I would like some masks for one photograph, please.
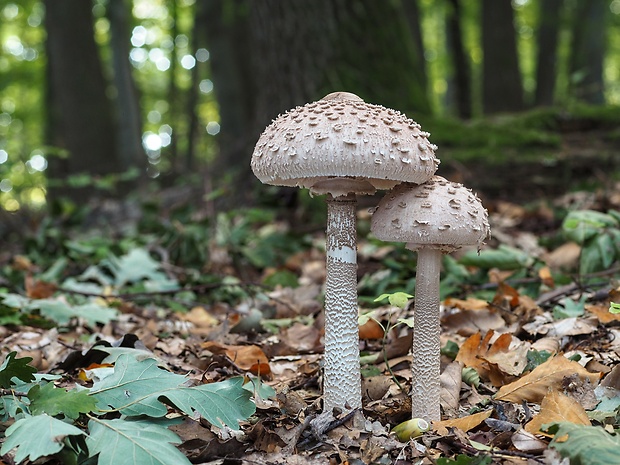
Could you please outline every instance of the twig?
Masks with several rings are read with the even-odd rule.
[[[29,394],[27,392],[17,391],[10,389],[0,389],[0,396],[10,396],[25,397]]]

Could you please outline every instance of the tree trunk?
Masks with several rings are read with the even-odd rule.
[[[92,11],[92,2],[83,0],[46,0],[45,26],[47,31],[46,47],[48,60],[48,100],[51,105],[48,134],[49,144],[69,152],[66,158],[53,157],[50,161],[50,179],[63,180],[68,176],[79,173],[98,175],[120,171],[122,167],[118,160],[115,143],[115,131],[110,104],[106,96],[106,84],[94,35]],[[51,189],[51,195],[68,195],[78,203],[83,203],[93,191],[92,186],[79,189]]]
[[[545,0],[539,4],[539,13],[540,21],[537,34],[537,42],[538,46],[536,72],[536,89],[534,102],[536,106],[548,106],[554,104],[554,99],[556,79],[556,70],[558,35],[560,23],[560,16],[563,0]]]
[[[461,25],[462,10],[460,0],[449,0],[446,31],[447,31],[447,44],[452,64],[454,97],[454,101],[457,115],[461,118],[468,119],[472,117],[473,110],[472,108],[471,65],[464,46]]]
[[[482,32],[483,66],[483,111],[487,114],[502,112],[515,112],[524,108],[522,82],[518,60],[513,8],[510,0],[482,0]]]
[[[356,93],[365,100],[372,103],[378,103],[394,109],[428,115],[432,112],[426,86],[425,66],[421,64],[424,55],[418,57],[416,42],[411,29],[405,18],[405,12],[401,2],[368,0],[334,0],[336,34],[330,46],[336,50],[330,76],[332,82],[340,84],[338,90],[344,90]]]
[[[604,0],[581,0],[576,3],[573,20],[571,52],[569,64],[572,95],[578,99],[588,103],[597,104],[603,104],[605,100],[604,95],[603,64],[606,45],[606,22],[609,1]]]
[[[137,89],[132,74],[132,67],[129,60],[130,40],[129,4],[124,0],[109,0],[107,12],[110,23],[112,58],[114,74],[114,82],[117,92],[115,103],[117,125],[118,129],[117,148],[121,169],[126,170],[132,167],[138,167],[143,173],[146,161],[146,155],[142,143],[142,120]]]

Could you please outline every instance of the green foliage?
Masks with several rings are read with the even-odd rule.
[[[86,440],[87,446],[91,457],[98,455],[98,465],[130,465],[142,463],[157,465],[163,465],[190,464],[189,459],[172,445],[182,442],[177,435],[164,426],[152,421],[135,421],[120,419],[104,420],[93,418],[88,423],[90,433]]]
[[[166,428],[172,423],[164,418],[170,405],[193,419],[198,414],[217,427],[238,429],[240,420],[247,419],[257,408],[251,398],[274,396],[273,389],[259,382],[244,384],[244,379],[239,377],[216,383],[189,387],[185,376],[173,374],[158,366],[153,358],[145,358],[142,352],[119,354],[113,369],[101,368],[92,370],[95,381],[91,388],[79,388],[69,391],[55,386],[38,375],[34,377],[32,367],[25,365],[30,359],[15,359],[15,353],[11,353],[0,370],[0,378],[9,387],[28,393],[23,402],[19,401],[21,394],[0,396],[0,405],[5,416],[15,418],[15,422],[6,432],[6,437],[1,454],[17,448],[16,463],[59,453],[66,455],[63,460],[77,463],[78,456],[96,457],[98,464],[139,463],[170,464],[189,463],[185,456],[173,446],[181,440]],[[105,418],[110,411],[124,413],[124,418]],[[86,440],[68,440],[68,436],[86,436]],[[85,428],[84,415],[90,420]]]
[[[29,415],[19,419],[5,431],[6,439],[0,450],[0,454],[4,455],[13,449],[17,448],[15,459],[15,463],[20,463],[27,459],[33,461],[41,457],[52,455],[58,453],[66,444],[64,439],[68,436],[82,436],[86,434],[75,426],[64,422],[46,414],[32,416]]]
[[[479,253],[474,250],[469,251],[460,258],[459,263],[466,266],[474,266],[485,269],[496,268],[503,270],[515,270],[527,267],[533,264],[533,259],[529,255],[522,251],[502,244],[496,249],[487,249],[483,250]]]
[[[566,298],[561,301],[562,305],[555,305],[552,311],[554,319],[574,318],[582,316],[585,314],[585,301],[587,300],[587,296],[582,296],[579,301],[575,301],[570,298]]]
[[[526,356],[527,360],[527,364],[524,372],[532,371],[538,366],[545,362],[550,358],[552,354],[545,350],[540,351],[534,350],[529,350]]]
[[[82,414],[96,410],[97,401],[86,392],[73,390],[69,391],[64,389],[55,387],[52,382],[35,385],[28,392],[28,397],[30,400],[29,410],[32,415],[37,415],[46,414],[53,417],[60,415],[64,415],[67,419],[76,420]]]
[[[389,294],[386,293],[381,295],[375,299],[375,302],[379,302],[387,299],[390,305],[397,307],[401,309],[405,309],[409,303],[410,299],[413,298],[413,295],[403,292],[397,292]]]
[[[609,312],[613,314],[620,314],[620,303],[612,302],[610,304]]]
[[[582,246],[579,268],[580,274],[586,274],[607,269],[620,257],[620,213],[612,210],[606,213],[590,210],[576,210],[568,213],[562,224],[562,230],[568,239],[576,242]]]
[[[549,446],[554,448],[564,457],[568,457],[571,464],[586,465],[607,465],[620,463],[618,456],[618,450],[620,450],[620,437],[617,435],[611,435],[601,427],[595,426],[587,426],[564,422],[548,425],[544,425],[543,428],[546,432],[555,435]]]
[[[0,367],[0,388],[9,389],[15,384],[11,379],[16,378],[25,382],[29,382],[35,379],[34,374],[38,371],[33,366],[28,365],[33,359],[30,357],[16,358],[17,353],[13,352],[9,353]]]
[[[115,410],[127,416],[136,416],[145,415],[156,418],[164,416],[167,412],[167,407],[161,400],[165,400],[190,416],[196,411],[213,424],[219,426],[226,425],[237,430],[239,426],[238,421],[254,413],[254,405],[250,400],[250,393],[242,387],[242,378],[220,383],[202,385],[190,388],[182,386],[186,381],[185,377],[158,368],[156,359],[149,359],[138,361],[129,355],[123,354],[117,358],[114,371],[109,375],[97,380],[89,392],[98,402],[98,408],[103,411]]]
[[[94,326],[98,324],[105,324],[115,319],[118,315],[118,311],[112,308],[99,305],[92,302],[80,305],[73,305],[64,300],[54,299],[29,299],[17,294],[6,294],[1,298],[2,302],[5,306],[17,309],[24,314],[31,314],[36,311],[43,317],[50,319],[60,325],[65,326],[69,324],[74,318],[82,318],[89,326]]]

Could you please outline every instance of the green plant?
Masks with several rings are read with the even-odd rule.
[[[582,247],[580,256],[579,271],[582,275],[607,269],[620,257],[620,212],[613,210],[604,213],[592,210],[577,210],[569,212],[562,224],[562,230],[567,238],[577,243]]]
[[[154,358],[145,358],[142,350],[139,355],[127,351],[116,358],[113,368],[104,367],[88,370],[93,382],[90,388],[76,387],[70,390],[54,385],[55,375],[39,375],[29,364],[32,358],[16,358],[16,352],[9,354],[0,369],[0,385],[3,389],[0,399],[0,413],[5,421],[12,420],[12,425],[4,432],[5,438],[0,453],[4,455],[15,449],[15,463],[61,454],[63,463],[85,464],[90,463],[107,464],[134,463],[173,464],[190,464],[189,460],[174,446],[182,441],[168,427],[177,422],[166,418],[170,408],[186,417],[193,418],[198,414],[217,428],[239,429],[239,422],[254,414],[255,406],[251,396],[273,395],[273,390],[259,384],[248,383],[240,376],[225,381],[188,387],[188,377],[172,373],[162,368]]]
[[[391,312],[388,318],[387,324],[385,325],[375,318],[375,311],[372,311],[359,316],[358,323],[360,326],[364,324],[369,320],[372,319],[381,327],[383,334],[382,346],[386,348],[387,339],[388,335],[393,328],[400,324],[405,324],[410,327],[413,327],[413,318],[399,318],[395,324],[392,323],[391,318]],[[386,300],[393,306],[404,310],[413,296],[404,292],[397,292],[393,293],[385,293],[376,298],[374,302],[380,302]],[[392,371],[387,358],[387,352],[383,350],[384,361],[393,379],[401,391],[405,392],[404,389]]]

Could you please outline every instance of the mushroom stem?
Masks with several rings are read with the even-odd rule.
[[[326,262],[325,321],[324,390],[324,410],[331,412],[335,406],[346,410],[361,408],[361,380],[359,354],[358,308],[357,303],[356,198],[353,194],[340,197],[327,196]]]
[[[437,421],[441,420],[440,405],[440,317],[439,294],[441,259],[442,253],[440,249],[427,247],[418,249],[417,269],[416,273],[413,342],[412,351],[413,355],[412,414],[413,418],[422,418],[428,421]]]

